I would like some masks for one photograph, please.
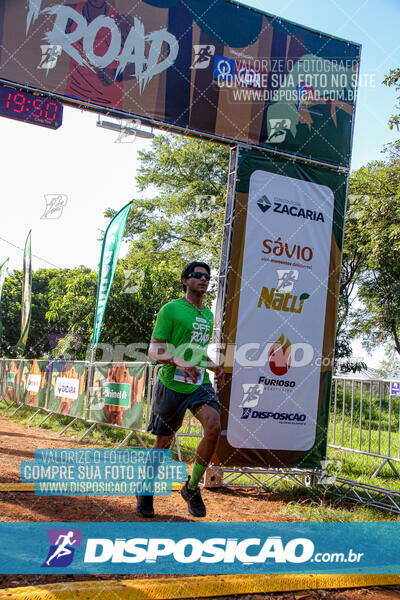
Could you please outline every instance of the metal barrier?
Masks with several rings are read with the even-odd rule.
[[[329,430],[328,437],[328,446],[337,449],[383,459],[381,463],[372,476],[377,476],[385,464],[389,465],[395,474],[400,477],[399,473],[393,463],[400,462],[400,430],[399,426],[400,398],[390,396],[390,380],[369,380],[336,376],[333,379]]]
[[[140,445],[147,447],[138,433],[147,431],[151,396],[153,385],[153,364],[145,362],[104,363],[89,363],[85,361],[18,359],[1,359],[0,383],[1,399],[6,403],[5,412],[16,405],[13,415],[24,406],[36,408],[28,422],[41,412],[45,414],[39,426],[50,418],[54,418],[62,425],[59,416],[68,416],[73,418],[61,431],[60,436],[77,421],[89,425],[80,440],[95,428],[106,438],[102,426],[106,426],[129,430],[128,434],[118,446],[119,449],[134,435],[138,438]]]
[[[16,405],[15,412],[25,405],[37,408],[29,420],[41,411],[45,415],[39,426],[51,417],[70,416],[73,420],[60,432],[61,436],[76,420],[88,426],[80,440],[96,427],[104,437],[103,425],[128,430],[127,435],[116,448],[121,448],[134,434],[142,447],[147,447],[140,434],[145,433],[148,427],[155,383],[159,366],[147,362],[129,363],[89,363],[82,361],[45,361],[0,359],[0,384],[1,398],[6,404],[4,412]],[[335,449],[382,459],[382,463],[372,476],[377,476],[385,464],[389,465],[398,477],[398,471],[392,462],[400,462],[400,398],[390,396],[390,381],[368,380],[335,376],[333,380],[328,438],[328,446]],[[304,483],[305,479],[314,480],[327,489],[343,498],[353,501],[400,513],[400,492],[338,477],[327,477],[319,471],[308,472],[280,469],[243,469],[214,467],[221,472],[218,478],[222,485],[243,485],[243,476],[250,480],[252,486],[256,485],[268,489],[284,478],[291,478],[295,481]],[[202,437],[202,427],[189,413],[175,439],[179,461],[181,457],[179,438]],[[128,386],[131,391],[129,403],[105,403],[105,395],[112,396],[114,383]]]

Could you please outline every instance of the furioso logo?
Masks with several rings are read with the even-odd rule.
[[[268,360],[269,366],[273,374],[279,376],[285,375],[288,371],[290,367],[291,361],[291,345],[290,341],[286,337],[286,342],[283,332],[280,337],[277,341],[273,343],[268,353]]]
[[[47,531],[50,543],[48,554],[42,567],[50,567],[63,568],[69,566],[72,562],[74,557],[75,549],[74,547],[80,547],[82,536],[81,530],[71,529],[53,529]]]

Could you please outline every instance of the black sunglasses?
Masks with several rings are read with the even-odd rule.
[[[204,273],[200,272],[196,271],[198,272],[193,272],[188,275],[187,278],[191,278],[200,279],[203,277],[207,280],[205,281],[209,281],[211,277],[208,273]]]

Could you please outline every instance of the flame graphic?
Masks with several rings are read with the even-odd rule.
[[[286,337],[286,342],[283,332],[277,341],[273,343],[268,353],[268,359],[269,365],[271,370],[274,375],[281,376],[285,375],[288,371],[290,367],[291,361],[291,345],[290,341]]]

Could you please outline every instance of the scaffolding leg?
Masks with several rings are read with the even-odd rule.
[[[4,412],[4,415],[15,403],[15,401],[11,401],[6,408]]]
[[[131,431],[129,433],[124,439],[116,448],[117,450],[121,448],[127,443],[134,433],[135,432]]]
[[[96,422],[96,427],[99,431],[103,439],[106,440],[108,439],[101,426],[97,423]]]
[[[390,460],[391,459],[386,458],[381,464],[378,468],[373,474],[371,478],[375,478],[380,472],[387,462],[395,474],[396,476],[400,478],[400,474],[399,473]]]
[[[49,412],[39,424],[38,427],[40,427],[47,419],[51,417],[53,413],[51,412]]]
[[[82,441],[86,436],[87,435],[96,427],[96,423],[93,423],[79,439],[78,441]]]
[[[176,445],[178,457],[179,461],[182,461],[181,453],[180,448],[178,437],[176,434],[174,440]]]
[[[21,404],[17,406],[17,407],[10,416],[12,416],[18,412],[21,408],[25,406],[24,404]]]
[[[134,432],[136,436],[143,448],[147,449],[147,445],[144,442],[141,437],[138,433],[138,432],[134,431],[136,432]]]
[[[59,436],[63,435],[68,429],[70,427],[74,424],[77,420],[80,421],[79,417],[75,417],[59,434]]]
[[[29,423],[37,414],[41,412],[42,409],[40,408],[34,412],[28,420],[27,423]]]

